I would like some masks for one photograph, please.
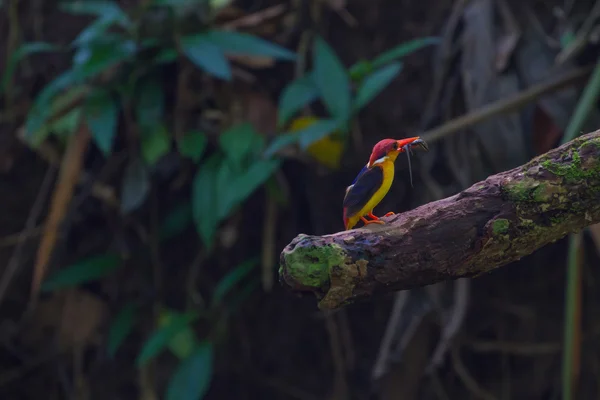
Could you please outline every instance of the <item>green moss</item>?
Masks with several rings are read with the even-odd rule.
[[[564,179],[563,181],[551,181],[544,180],[540,181],[530,176],[525,176],[520,179],[509,182],[502,188],[509,199],[516,202],[541,203],[547,203],[551,201],[561,203],[566,200],[567,190],[563,183],[574,184],[585,182],[593,178],[596,182],[600,177],[600,164],[594,156],[600,149],[600,140],[592,139],[581,143],[578,147],[575,145],[570,152],[571,161],[566,161],[558,162],[547,157],[541,159],[540,166],[547,171]],[[589,189],[600,190],[600,188],[597,184]],[[581,158],[584,153],[584,159]]]
[[[493,221],[492,230],[495,236],[496,235],[503,234],[507,232],[508,232],[509,227],[510,223],[507,219],[497,219]]]
[[[571,154],[572,156],[572,161],[559,163],[552,160],[545,160],[541,162],[542,167],[555,175],[560,176],[565,178],[566,182],[573,183],[587,179],[600,177],[600,163],[596,162],[591,163],[592,168],[585,168],[582,164],[582,160],[578,151],[585,146],[591,145],[600,148],[599,141],[595,139],[586,142],[577,149],[574,149]]]
[[[343,250],[340,246],[334,244],[330,244],[319,247],[297,247],[293,250],[285,255],[286,271],[289,277],[305,287],[322,288],[329,282],[330,270],[332,266],[344,264],[346,256]]]
[[[507,195],[508,198],[513,201],[526,202],[544,202],[541,198],[540,194],[544,189],[539,187],[544,185],[530,177],[526,177],[521,180],[509,182],[505,185],[503,189]]]

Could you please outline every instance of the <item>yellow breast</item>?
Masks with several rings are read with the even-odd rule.
[[[389,160],[385,160],[377,164],[382,168],[383,172],[383,182],[381,186],[375,193],[372,197],[360,211],[359,216],[363,216],[373,211],[373,210],[381,201],[387,194],[392,184],[394,177],[394,165],[393,161]]]

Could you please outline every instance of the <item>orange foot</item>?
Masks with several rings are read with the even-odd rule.
[[[371,214],[369,217],[375,217],[375,219],[369,220],[364,217],[360,217],[360,219],[365,223],[365,227],[366,226],[370,224],[386,224],[383,221]]]
[[[394,212],[389,212],[384,215],[386,217],[393,215],[395,215],[395,213]]]

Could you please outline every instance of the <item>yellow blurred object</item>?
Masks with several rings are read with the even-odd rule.
[[[340,165],[341,157],[344,145],[343,141],[335,137],[336,133],[335,131],[330,134],[313,143],[307,148],[307,152],[316,160],[323,165],[331,169],[335,170],[339,169]],[[317,117],[311,116],[302,116],[293,120],[290,126],[290,130],[294,132],[308,127],[319,120]]]
[[[171,351],[174,354],[180,359],[186,359],[193,351],[197,343],[195,333],[189,325],[182,329],[174,336],[168,342],[167,346]],[[158,320],[158,325],[162,328],[169,324],[173,321],[174,314],[167,309],[162,308],[160,312]]]

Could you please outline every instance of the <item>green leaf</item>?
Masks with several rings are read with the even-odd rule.
[[[250,122],[233,125],[219,136],[219,143],[221,148],[229,161],[233,163],[233,165],[236,169],[240,168],[253,147],[253,142],[261,139]]]
[[[139,125],[145,128],[157,126],[157,124],[161,124],[165,111],[165,94],[163,90],[162,84],[159,78],[155,76],[151,76],[139,83],[139,91],[136,95],[136,116]]]
[[[41,289],[45,292],[68,287],[73,287],[85,283],[97,280],[107,276],[121,266],[121,260],[119,256],[112,254],[91,257],[81,260],[76,263],[57,272],[44,282]]]
[[[325,105],[334,118],[341,121],[346,120],[350,117],[351,107],[351,95],[349,78],[345,68],[342,63],[333,50],[321,37],[316,37],[314,45],[314,79]]]
[[[201,158],[206,148],[207,143],[207,139],[204,133],[197,131],[188,131],[177,143],[179,152],[183,156],[188,158],[197,163]]]
[[[212,305],[220,304],[228,292],[239,282],[251,272],[251,271],[258,263],[258,259],[250,259],[237,266],[227,273],[219,282],[215,288],[212,298]]]
[[[165,49],[161,49],[156,56],[155,55],[154,61],[159,64],[165,63],[169,63],[173,62],[177,60],[178,54],[176,50],[171,48],[167,48]]]
[[[230,65],[223,52],[217,45],[212,42],[206,33],[182,37],[180,41],[182,50],[189,59],[200,68],[204,70],[208,73],[224,80],[229,81],[232,77]]]
[[[198,232],[207,247],[211,246],[219,223],[229,216],[233,210],[249,197],[257,188],[269,178],[280,165],[280,160],[272,160],[256,159],[238,169],[234,169],[234,164],[223,159],[223,155],[216,153],[200,167],[194,178],[192,196],[194,221]]]
[[[72,42],[72,46],[79,47],[79,51],[75,54],[75,59],[82,57],[82,53],[85,54],[90,51],[89,46],[93,45],[94,41],[106,42],[107,37],[114,35],[107,32],[109,28],[113,26],[116,21],[109,18],[98,18],[83,29]]]
[[[194,349],[197,345],[197,339],[195,334],[193,330],[188,326],[180,332],[174,336],[169,343],[169,348],[172,353],[180,359],[184,359],[190,356]]]
[[[135,42],[131,40],[124,40],[120,39],[118,40],[95,41],[86,46],[79,49],[74,56],[73,63],[73,69],[77,72],[81,79],[86,79],[94,77],[100,73],[121,63],[126,61],[135,54],[136,48]]]
[[[51,122],[47,122],[37,131],[27,135],[26,139],[29,145],[36,147],[40,145],[50,134],[60,138],[65,138],[71,135],[77,128],[80,122],[83,107],[79,106],[72,109]],[[53,115],[60,111],[64,111],[66,105],[73,104],[73,100],[82,93],[79,87],[70,89],[54,98],[49,107]]]
[[[26,131],[26,135],[31,136],[38,132],[42,127],[52,111],[52,100],[63,90],[77,81],[77,74],[72,70],[67,70],[53,80],[42,89],[35,99],[32,106],[29,110],[25,124]]]
[[[137,308],[134,303],[129,303],[122,308],[115,318],[108,333],[107,344],[109,357],[113,358],[117,350],[132,330],[137,317]]]
[[[214,210],[216,213],[218,223],[224,220],[229,215],[236,204],[236,194],[239,193],[240,188],[236,186],[236,181],[240,176],[241,171],[234,170],[232,163],[224,161],[220,165],[216,175],[215,187],[213,192],[216,199],[216,206]]]
[[[92,15],[119,23],[122,27],[127,27],[131,25],[131,21],[125,12],[119,7],[118,3],[111,1],[101,1],[88,0],[84,1],[80,1],[64,3],[59,6],[60,9],[66,12],[77,15]]]
[[[271,57],[276,59],[289,60],[296,60],[296,54],[280,46],[257,37],[250,34],[233,31],[228,31],[212,30],[207,33],[209,40],[226,53],[230,53],[254,56],[262,56]]]
[[[423,38],[415,39],[405,43],[403,43],[381,54],[372,61],[372,68],[379,68],[388,63],[397,59],[404,57],[409,54],[429,45],[438,44],[440,40],[436,37],[427,37]]]
[[[84,107],[84,115],[86,116],[88,125],[96,143],[100,149],[105,155],[109,155],[112,149],[113,143],[116,135],[119,109],[116,100],[112,98],[109,92],[99,89],[88,97]]]
[[[159,124],[152,127],[148,127],[142,136],[141,147],[143,158],[150,166],[154,164],[169,151],[171,146],[170,137],[167,132],[166,128],[163,124]]]
[[[211,342],[203,341],[188,358],[182,361],[170,380],[167,388],[166,395],[166,400],[199,400],[203,398],[208,390],[212,379],[213,350]]]
[[[299,78],[287,85],[282,92],[279,100],[278,115],[278,125],[282,126],[298,111],[318,98],[319,94],[319,91],[314,81],[314,77],[310,74]]]
[[[216,177],[221,165],[222,157],[220,154],[214,154],[199,168],[195,175],[192,187],[192,207],[194,222],[198,233],[205,244],[206,247],[210,247],[219,221],[216,212],[217,206],[215,188],[216,190]]]
[[[0,93],[3,93],[13,76],[15,70],[19,62],[29,55],[37,53],[54,51],[59,49],[58,46],[42,42],[33,42],[29,43],[22,44],[16,51],[14,51],[11,55],[4,71],[0,85]]]
[[[160,230],[160,236],[161,240],[166,240],[178,235],[178,234],[182,233],[193,220],[192,206],[189,201],[184,201],[169,211],[164,221]]]
[[[51,133],[58,137],[64,138],[69,136],[74,133],[79,124],[82,111],[82,107],[76,107],[61,117],[48,124],[39,132],[39,136],[33,138],[33,142],[37,145]]]
[[[172,337],[169,341],[167,346],[172,353],[180,359],[184,359],[190,356],[198,344],[197,341],[196,335],[192,328],[188,325]],[[160,317],[160,326],[165,326],[171,323],[176,316],[181,316],[182,314],[175,311],[165,310]]]
[[[362,108],[367,104],[385,88],[398,74],[402,68],[402,64],[399,62],[394,62],[374,72],[366,77],[362,82],[358,89],[354,100],[355,102],[354,109],[358,110]]]
[[[151,185],[149,172],[146,166],[139,157],[134,157],[128,164],[124,172],[122,184],[120,208],[122,213],[125,214],[129,213],[140,207],[144,202],[149,194]]]
[[[307,127],[303,129],[295,131],[293,134],[298,135],[300,147],[304,150],[310,146],[313,143],[326,136],[334,131],[338,128],[341,123],[340,121],[329,119],[320,119]]]
[[[236,207],[250,196],[260,186],[279,168],[281,161],[276,159],[270,160],[256,160],[244,173],[237,175],[235,179],[231,182],[229,187],[234,189],[232,195],[233,199],[230,201],[230,205],[225,216],[228,216],[232,209]]]
[[[277,136],[268,146],[264,152],[264,156],[268,158],[273,156],[277,152],[282,149],[290,145],[297,143],[299,139],[299,130],[294,132],[285,132]]]
[[[575,109],[569,121],[569,123],[561,140],[561,144],[564,144],[574,139],[582,133],[581,131],[584,127],[590,116],[597,108],[598,100],[600,97],[600,56],[596,62],[594,69],[575,107]],[[596,127],[589,127],[592,129]]]
[[[362,60],[353,65],[349,70],[349,74],[352,81],[356,82],[360,82],[365,76],[373,71],[373,67],[370,61]]]
[[[198,314],[193,312],[187,312],[189,313],[178,314],[174,315],[168,322],[168,323],[154,331],[150,338],[145,343],[136,361],[138,367],[142,366],[162,352],[168,345],[171,340],[180,332],[196,320],[199,318]]]

